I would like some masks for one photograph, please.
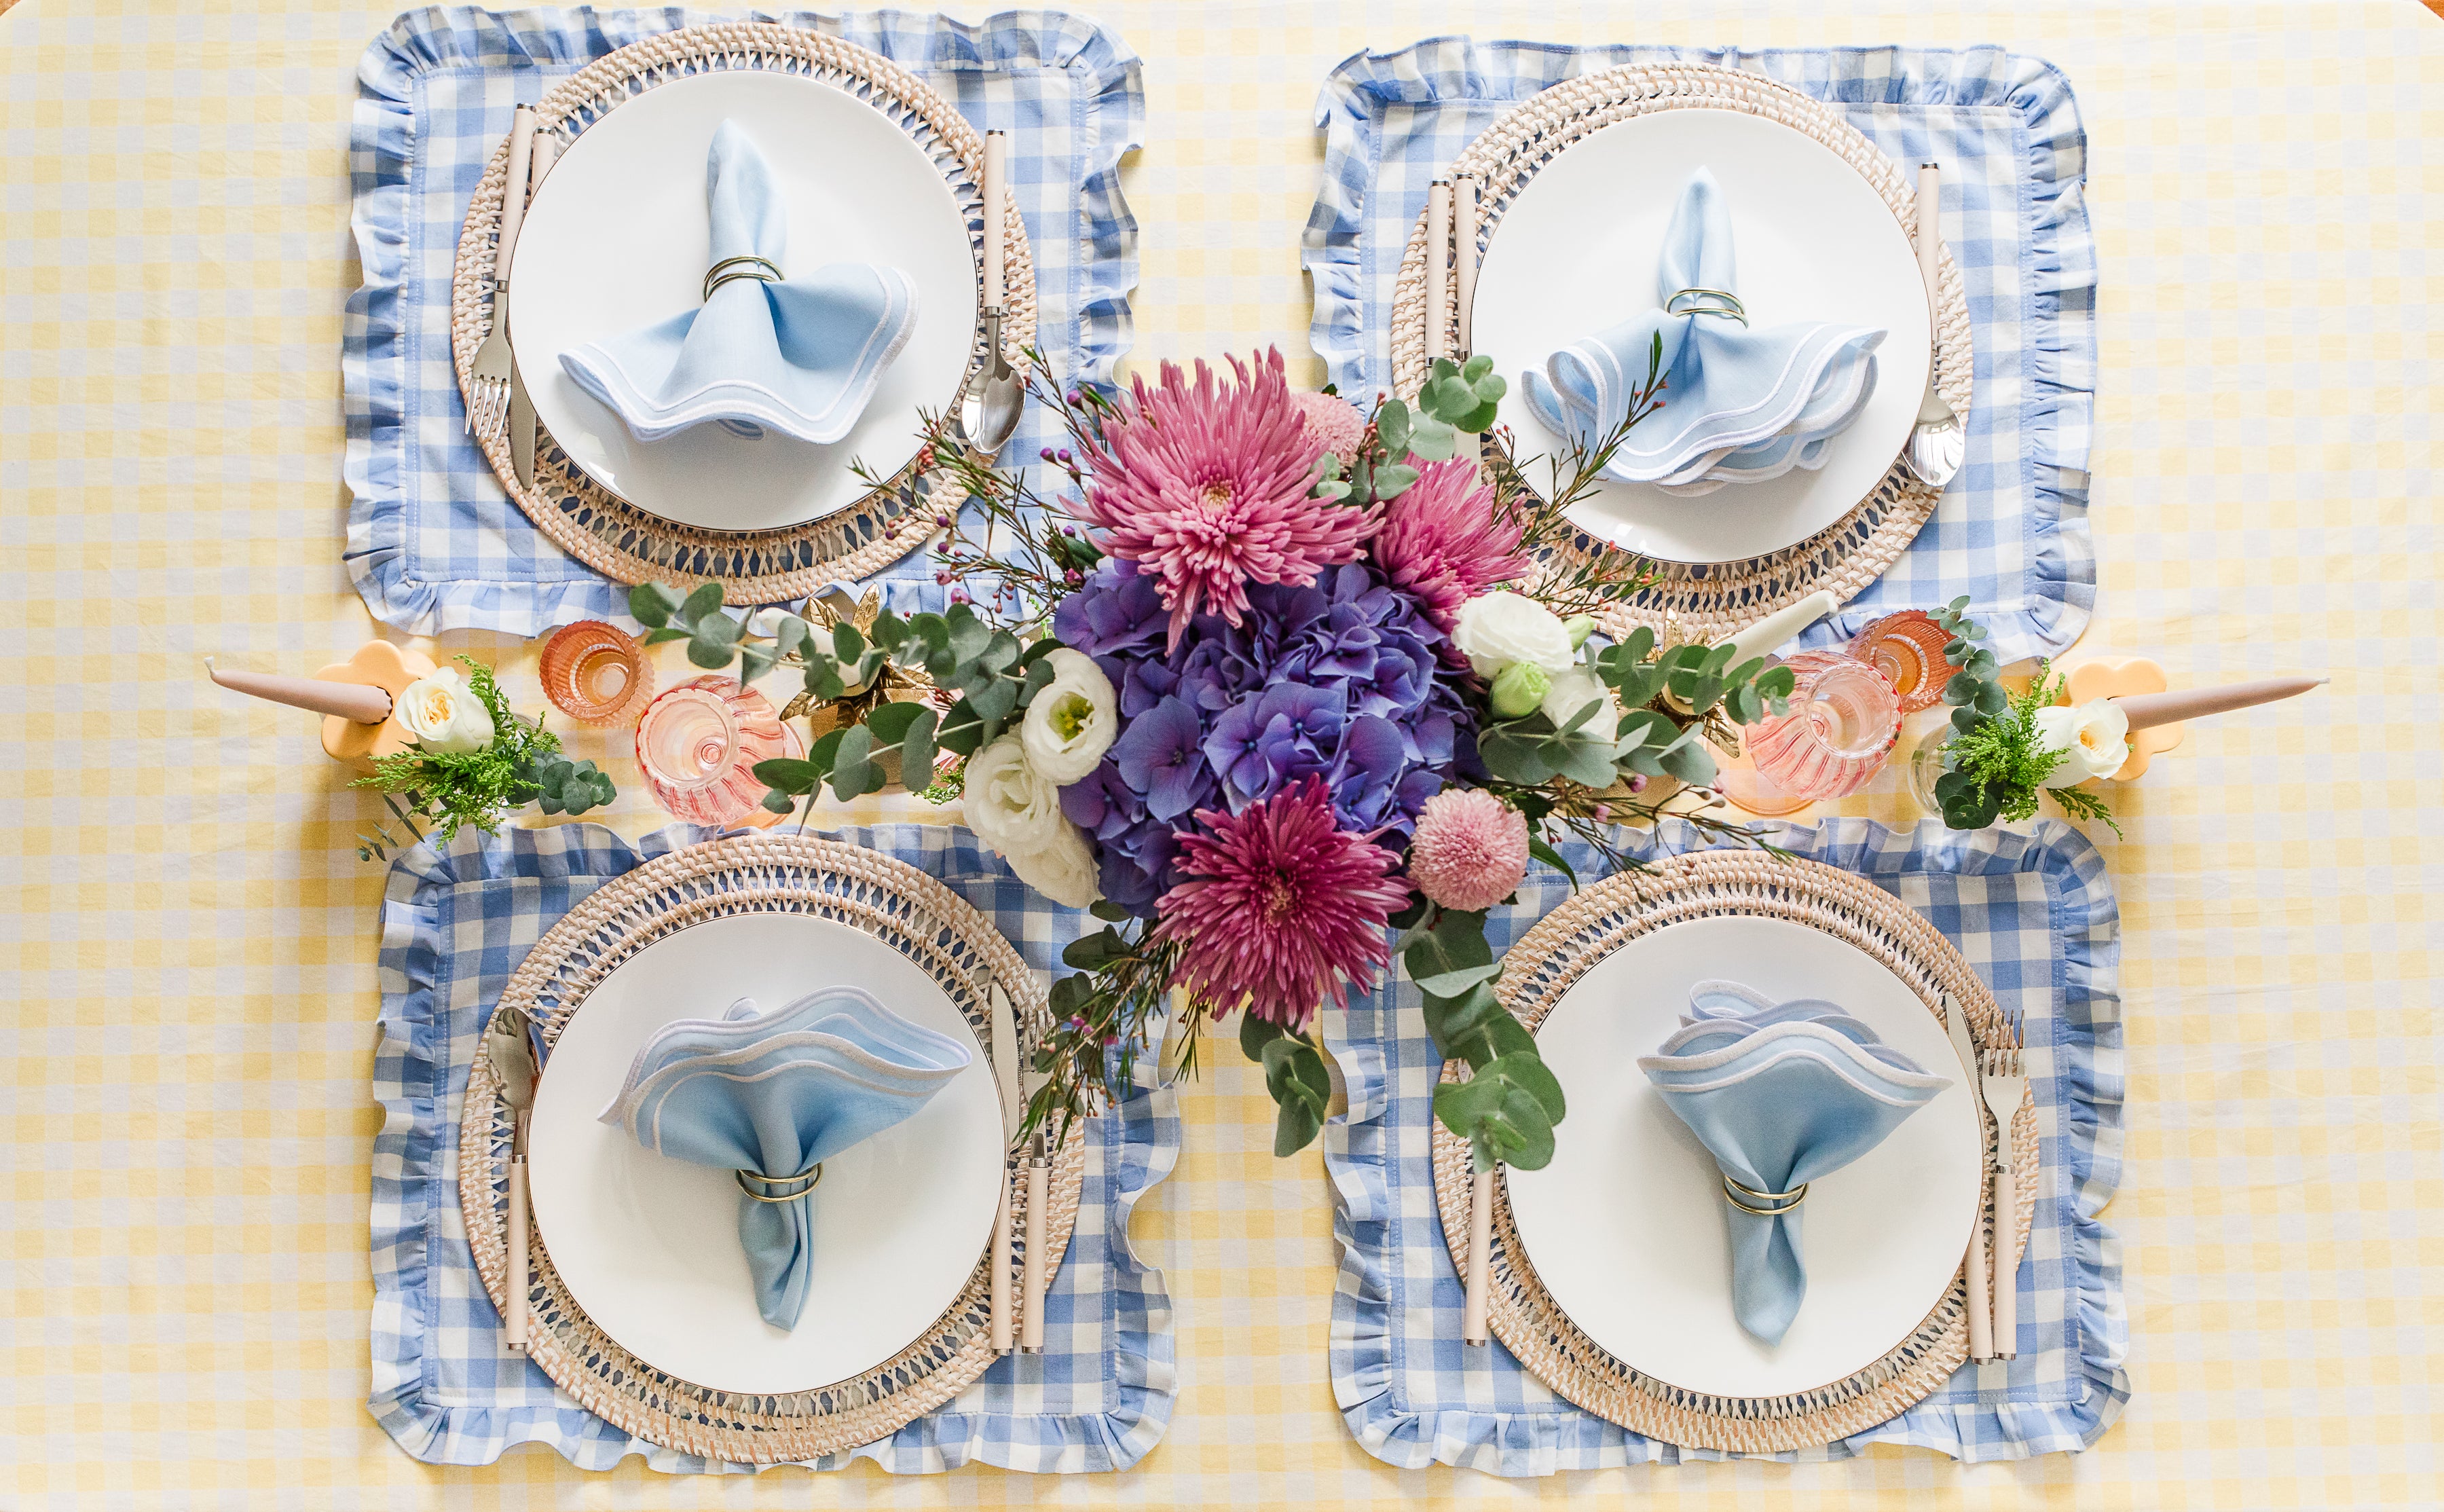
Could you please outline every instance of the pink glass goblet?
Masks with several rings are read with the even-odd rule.
[[[731,677],[707,674],[677,684],[654,700],[637,725],[636,755],[657,803],[676,818],[710,825],[731,826],[760,813],[766,784],[752,775],[754,765],[770,759],[803,757],[804,744],[761,693]]]
[[[1878,669],[1842,654],[1813,652],[1788,658],[1797,681],[1787,712],[1750,728],[1745,753],[1759,776],[1781,795],[1811,802],[1842,797],[1861,789],[1881,769],[1898,734],[1900,712],[1893,686]]]
[[[1900,712],[1905,715],[1935,706],[1954,671],[1944,652],[1953,638],[1932,616],[1921,610],[1908,610],[1880,618],[1865,626],[1850,642],[1847,655],[1883,673],[1898,696]]]

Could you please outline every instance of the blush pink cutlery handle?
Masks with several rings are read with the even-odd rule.
[[[998,1206],[990,1262],[990,1336],[991,1348],[996,1355],[1007,1355],[1012,1350],[1012,1303],[1009,1172],[1006,1171]]]
[[[1937,290],[1940,240],[1939,224],[1939,172],[1935,164],[1926,163],[1920,166],[1916,198],[1916,249],[1931,309],[1939,314]]]
[[[509,1349],[523,1353],[528,1346],[528,1166],[523,1159],[511,1161],[509,1171],[508,1254],[507,1262],[505,1336]]]
[[[1027,1171],[1026,1245],[1023,1273],[1024,1289],[1020,1323],[1020,1347],[1023,1353],[1041,1353],[1043,1346],[1043,1309],[1046,1282],[1046,1258],[1045,1211],[1048,1199],[1048,1163],[1031,1160]]]
[[[495,283],[506,283],[510,275],[515,245],[523,218],[529,182],[536,117],[529,107],[519,106],[510,138],[494,265]]]
[[[2007,1167],[1994,1173],[1993,1295],[1993,1340],[1996,1357],[2009,1359],[2016,1356],[2016,1262],[2013,1257],[2012,1236],[2016,1228],[2016,1193],[2014,1173]],[[2008,1140],[2008,1126],[2002,1135]]]
[[[1478,1171],[1473,1174],[1471,1191],[1468,1266],[1466,1275],[1463,1323],[1463,1344],[1481,1345],[1490,1341],[1490,1258],[1493,1172]]]

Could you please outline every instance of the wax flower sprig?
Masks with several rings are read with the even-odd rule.
[[[2075,785],[2091,778],[2113,776],[2127,758],[2127,718],[2107,699],[2076,710],[2059,705],[2064,685],[2043,661],[2031,685],[2015,698],[2001,685],[1997,657],[1977,644],[1987,632],[1964,613],[1971,599],[1962,595],[1935,616],[1939,624],[1953,636],[1945,653],[1956,671],[1944,689],[1953,732],[1940,749],[1944,769],[1933,788],[1946,824],[1962,830],[2029,819],[2038,813],[2040,795],[2049,796],[2073,819],[2101,821],[2121,834],[2104,800]]]
[[[350,785],[380,790],[392,816],[412,838],[403,840],[385,824],[359,838],[359,858],[387,860],[390,852],[428,837],[445,848],[465,822],[495,834],[504,816],[533,802],[548,815],[579,815],[614,802],[617,788],[591,760],[573,763],[561,754],[559,737],[511,709],[491,669],[461,655],[455,666],[442,668],[403,689],[396,700],[393,717],[416,738],[416,747],[380,758],[369,774]]]

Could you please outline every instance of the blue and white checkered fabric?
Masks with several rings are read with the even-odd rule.
[[[712,832],[674,825],[632,846],[600,825],[574,824],[486,837],[469,827],[445,856],[418,846],[394,866],[382,916],[380,1033],[373,1092],[385,1116],[372,1161],[373,1385],[368,1410],[410,1455],[436,1465],[488,1465],[515,1444],[545,1442],[582,1469],[608,1469],[632,1453],[666,1473],[743,1469],[650,1446],[584,1411],[523,1356],[507,1353],[465,1237],[456,1190],[460,1098],[485,1020],[519,962],[546,931],[597,886]],[[1152,1087],[1152,1064],[1140,1064],[1140,1091],[1089,1127],[1085,1178],[1073,1237],[1049,1297],[1043,1355],[1005,1357],[950,1402],[882,1441],[815,1463],[826,1470],[864,1456],[895,1474],[937,1471],[974,1462],[1042,1473],[1125,1468],[1147,1453],[1169,1425],[1175,1384],[1171,1310],[1162,1277],[1130,1251],[1126,1228],[1134,1204],[1174,1169],[1181,1139],[1174,1091]],[[1050,971],[1088,919],[1028,890],[965,829],[899,823],[828,835],[899,858],[942,880],[993,921],[1036,971]]]
[[[626,591],[561,551],[530,526],[468,436],[450,348],[452,278],[468,202],[514,111],[599,58],[642,38],[722,17],[685,9],[491,10],[438,7],[404,13],[362,56],[351,151],[355,234],[364,283],[347,301],[343,345],[349,516],[345,555],[357,587],[376,618],[415,635],[473,628],[530,636],[561,623],[624,613]],[[1136,282],[1136,225],[1120,190],[1119,160],[1143,135],[1139,59],[1091,20],[1056,11],[1016,9],[974,25],[898,10],[840,15],[751,12],[751,17],[842,36],[893,60],[946,97],[975,128],[1009,131],[1011,181],[1028,225],[1038,279],[1038,341],[1065,378],[1104,380],[1132,338],[1128,295]],[[895,607],[935,607],[930,562],[920,554],[881,574]],[[1046,416],[1031,408],[1007,454],[1031,457],[1050,436]]]
[[[2068,825],[2042,821],[2031,833],[1951,831],[1930,821],[1906,834],[1862,819],[1837,819],[1773,837],[1791,852],[1860,874],[1915,908],[1954,943],[2006,1007],[2022,1014],[2040,1131],[2042,1170],[2031,1239],[2020,1278],[2020,1355],[2013,1362],[1966,1366],[1940,1391],[1888,1423],[1824,1447],[1773,1459],[1848,1458],[1873,1444],[1910,1444],[1977,1461],[2083,1448],[2114,1422],[2129,1393],[2120,1243],[2096,1216],[2119,1184],[2123,1056],[2117,985],[2118,911],[2099,851]],[[1499,1344],[1470,1350],[1460,1343],[1464,1291],[1442,1235],[1431,1169],[1431,1097],[1440,1070],[1413,986],[1404,981],[1323,1021],[1348,1084],[1349,1115],[1326,1125],[1324,1157],[1340,1201],[1334,1227],[1343,1251],[1331,1324],[1331,1369],[1337,1397],[1354,1435],[1376,1457],[1407,1468],[1441,1462],[1510,1477],[1726,1455],[1650,1441],[1560,1399]],[[1538,865],[1514,903],[1494,913],[1489,931],[1506,946],[1568,895],[1561,875]],[[1644,857],[1703,847],[1694,832],[1676,821],[1661,838],[1631,836],[1630,851]],[[1601,870],[1593,849],[1576,841],[1561,849],[1584,877]]]
[[[1900,164],[1937,160],[1945,171],[1943,233],[1963,271],[1974,331],[1974,390],[1966,463],[1911,548],[1875,583],[1803,638],[1810,647],[1834,643],[1891,609],[1936,606],[1967,593],[2004,660],[2060,653],[2076,640],[2092,612],[2097,577],[2086,506],[2096,354],[2094,246],[2083,197],[2086,138],[2066,79],[2046,63],[1990,47],[1768,50],[1617,46],[1585,48],[1439,37],[1393,52],[1357,54],[1325,80],[1316,112],[1327,140],[1324,182],[1305,231],[1304,257],[1316,295],[1311,341],[1342,392],[1361,396],[1390,389],[1389,319],[1399,261],[1431,183],[1472,139],[1513,105],[1563,81],[1627,65],[1691,61],[1750,70],[1839,105],[1850,122]]]

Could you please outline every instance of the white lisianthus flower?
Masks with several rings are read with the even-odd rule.
[[[456,666],[443,667],[409,685],[396,699],[393,714],[425,751],[438,755],[478,751],[491,745],[497,733],[492,717],[481,700],[476,697]]]
[[[1085,908],[1101,898],[1098,870],[1093,851],[1080,827],[1064,820],[1049,842],[1034,849],[1004,852],[1005,858],[1021,880],[1054,901],[1069,908]]]
[[[1030,765],[1039,776],[1061,785],[1078,782],[1091,774],[1119,733],[1117,696],[1109,678],[1090,657],[1075,650],[1061,647],[1045,657],[1054,671],[1051,681],[1036,693],[1025,713],[1019,732]]]
[[[1584,668],[1575,667],[1554,677],[1540,710],[1557,730],[1565,728],[1588,703],[1602,706],[1577,731],[1577,737],[1610,743],[1616,738],[1620,712],[1615,693]]]
[[[2051,706],[2035,710],[2036,730],[2047,748],[2065,750],[2068,754],[2041,784],[2047,788],[2065,788],[2093,778],[2111,778],[2120,771],[2129,756],[2127,714],[2110,698],[2099,698],[2076,707]]]
[[[1458,612],[1453,631],[1453,641],[1478,675],[1490,680],[1510,665],[1526,662],[1557,678],[1574,666],[1576,649],[1569,630],[1559,617],[1534,600],[1509,591],[1494,591],[1466,601]]]
[[[1013,732],[1005,734],[975,753],[965,770],[963,809],[967,822],[991,848],[1007,857],[1052,845],[1059,830],[1067,823],[1059,805],[1059,785],[1032,769],[1020,736]]]

